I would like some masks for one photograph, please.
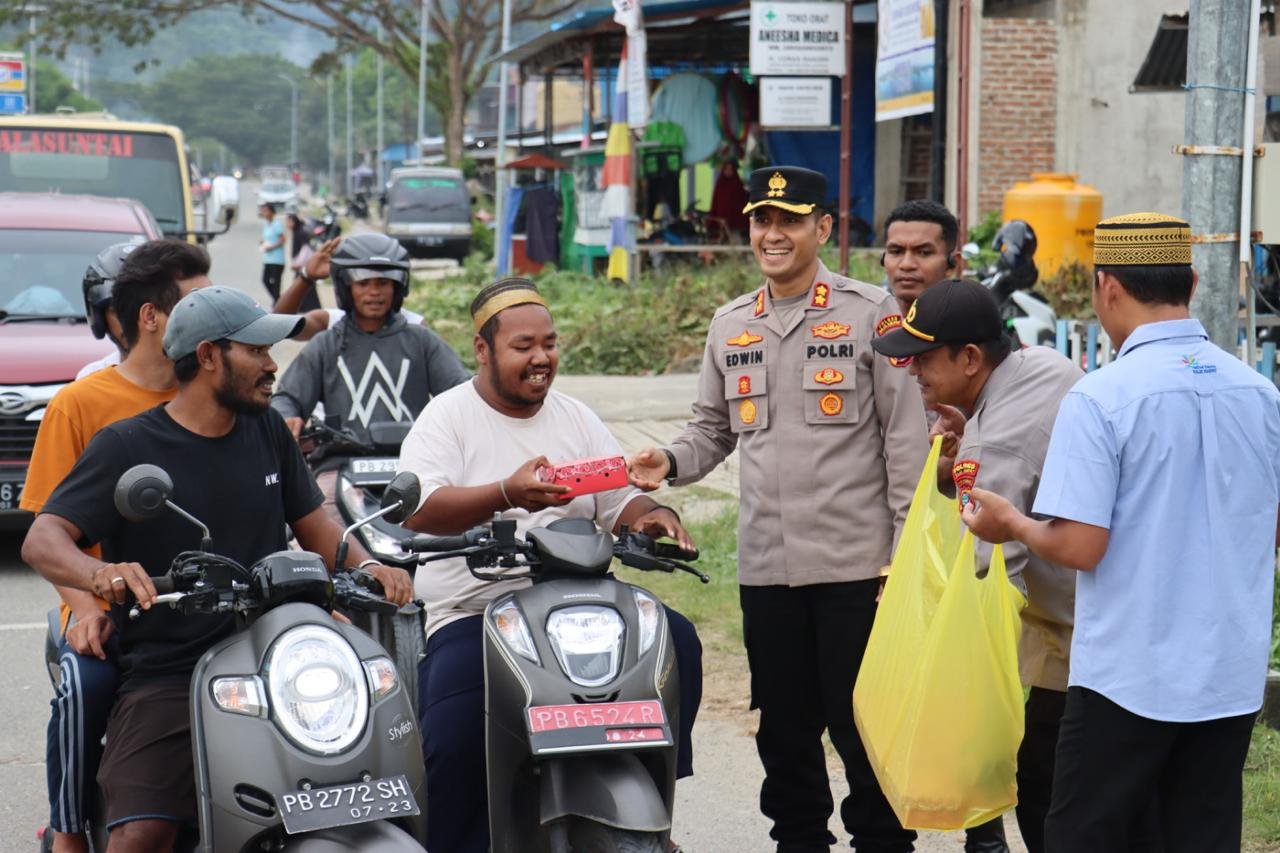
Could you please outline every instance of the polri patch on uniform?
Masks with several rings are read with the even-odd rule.
[[[852,342],[830,343],[824,343],[808,342],[805,347],[805,360],[824,359],[850,359],[857,358],[858,353],[856,344]]]
[[[821,308],[824,309],[829,307],[830,285],[824,282],[820,282],[815,285],[811,302],[811,307]]]
[[[815,337],[827,340],[833,340],[838,338],[847,336],[851,330],[851,325],[840,323],[833,321],[827,321],[811,327],[811,334]]]
[[[829,417],[833,417],[839,415],[843,411],[844,405],[843,399],[839,394],[832,392],[828,392],[819,401],[819,407],[822,414]]]
[[[750,399],[744,399],[739,405],[739,416],[743,424],[748,425],[754,424],[758,415],[758,410],[754,401]]]
[[[745,396],[751,394],[751,380],[749,376],[743,375],[738,378],[738,393]]]
[[[902,318],[900,314],[891,314],[882,318],[876,323],[876,336],[882,336],[892,330],[901,327],[902,323]]]
[[[747,347],[764,340],[762,336],[752,334],[745,329],[740,335],[729,339],[725,342],[730,346]]]
[[[758,292],[755,298],[753,312],[753,317],[758,317],[764,312],[765,304],[765,288],[761,288]]]
[[[820,384],[829,385],[833,385],[843,381],[845,377],[843,373],[839,370],[831,367],[824,367],[816,372],[813,379]]]
[[[976,478],[979,468],[979,463],[975,460],[957,460],[953,466],[953,479],[962,504],[968,504],[970,493],[976,484]]]

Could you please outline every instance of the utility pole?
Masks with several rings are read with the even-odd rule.
[[[27,89],[29,100],[28,110],[30,114],[36,114],[36,63],[37,59],[36,40],[36,33],[37,29],[36,18],[38,12],[44,11],[43,7],[28,7],[29,15],[29,31],[30,39],[29,52],[30,56],[26,74],[27,78]]]
[[[333,198],[336,188],[335,159],[335,126],[333,96],[333,77],[332,72],[327,79],[327,143],[328,165],[328,197]]]
[[[507,122],[509,75],[509,65],[505,61],[499,64],[499,82],[497,148],[495,155],[495,214],[497,225],[497,234],[501,235],[506,219],[506,205],[508,194],[508,175],[505,166],[507,159],[507,140],[508,126]],[[510,48],[511,8],[511,0],[503,0],[501,24],[501,51],[505,54]],[[507,273],[507,269],[497,270],[499,275]],[[586,97],[591,98],[592,94],[588,90]],[[517,136],[521,135],[518,127]],[[588,127],[588,140],[590,131]]]
[[[422,161],[424,157],[423,140],[425,133],[426,81],[428,34],[429,22],[429,0],[421,0],[420,11],[419,44],[418,104],[417,123],[417,139],[415,144],[418,158],[418,165],[423,165]]]
[[[1186,82],[1185,146],[1176,149],[1185,154],[1182,215],[1190,224],[1193,237],[1193,265],[1199,274],[1199,285],[1191,305],[1193,315],[1201,320],[1214,343],[1234,354],[1238,338],[1238,298],[1237,260],[1240,240],[1249,240],[1249,234],[1239,234],[1242,157],[1238,147],[1244,133],[1244,93],[1251,4],[1234,0],[1190,0]],[[1252,142],[1242,156],[1252,156]],[[1236,149],[1236,153],[1226,153],[1223,148]]]
[[[344,185],[347,199],[353,195],[352,186],[352,180],[354,145],[354,138],[352,116],[352,80],[353,58],[349,53],[344,57],[345,75],[346,115],[345,119],[346,131],[346,168],[344,180]]]
[[[376,53],[377,92],[376,97],[376,140],[375,171],[378,192],[381,192],[385,182],[382,166],[382,158],[384,147],[384,105],[383,72],[383,55],[379,49]],[[377,26],[377,40],[380,47],[383,40],[383,28],[380,20]]]
[[[298,169],[298,84],[291,76],[280,73],[276,77],[289,83],[291,90],[291,123],[290,146],[290,170]]]

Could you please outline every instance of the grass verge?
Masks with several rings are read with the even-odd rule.
[[[1244,803],[1244,849],[1253,853],[1275,853],[1280,850],[1280,733],[1263,725],[1255,725],[1250,750],[1245,766],[1243,785]]]

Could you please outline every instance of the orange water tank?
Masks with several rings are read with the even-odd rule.
[[[1020,181],[1004,194],[1003,220],[1020,219],[1029,223],[1036,232],[1038,247],[1034,258],[1042,276],[1051,274],[1063,266],[1074,262],[1088,266],[1092,264],[1093,228],[1102,217],[1103,197],[1095,188],[1075,182],[1078,175],[1058,173],[1033,173],[1031,181]]]

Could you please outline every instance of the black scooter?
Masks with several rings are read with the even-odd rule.
[[[213,552],[208,528],[171,502],[172,481],[155,465],[138,465],[122,474],[115,491],[115,505],[123,517],[138,522],[171,510],[204,531],[200,549],[177,555],[167,575],[153,579],[159,595],[153,606],[169,606],[186,614],[236,614],[239,630],[203,654],[191,678],[191,722],[198,805],[199,839],[181,838],[179,849],[212,853],[262,851],[325,853],[354,850],[423,851],[426,825],[422,809],[425,787],[420,735],[408,692],[387,652],[364,632],[331,618],[333,607],[365,612],[396,612],[373,577],[360,571],[329,573],[318,554],[286,550],[266,556],[248,569]],[[398,519],[417,506],[419,489],[416,477],[408,473],[387,488],[377,516]],[[90,824],[94,850],[106,850],[107,837],[100,795]],[[344,536],[335,565],[344,565],[348,545]],[[44,831],[43,843],[51,843],[52,832]],[[128,618],[141,616],[135,604]]]
[[[452,537],[414,536],[402,542],[408,550],[434,553],[422,562],[464,556],[474,577],[493,582],[529,577],[534,584],[499,597],[487,607],[484,620],[486,752],[492,853],[661,853],[669,839],[673,809],[679,717],[679,685],[673,646],[662,604],[650,592],[608,574],[612,558],[640,570],[686,571],[709,583],[708,577],[674,558],[693,559],[697,555],[624,529],[616,541],[587,518],[562,519],[529,531],[523,543],[515,537],[515,522],[496,517],[491,525]],[[492,567],[528,569],[519,575],[480,571]]]

